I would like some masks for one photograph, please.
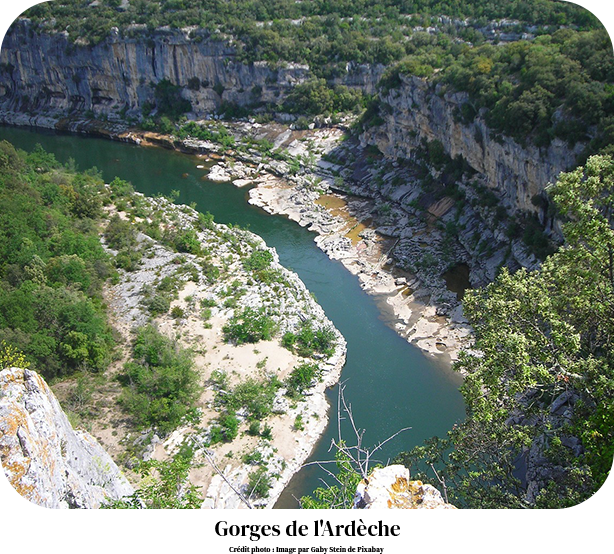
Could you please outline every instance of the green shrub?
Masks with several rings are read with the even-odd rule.
[[[322,327],[314,330],[311,321],[303,321],[300,325],[297,333],[287,331],[282,338],[282,345],[286,348],[297,353],[301,357],[312,357],[316,353],[322,354],[326,356],[331,356],[334,352],[334,347],[336,335],[332,327]]]
[[[178,252],[185,252],[196,255],[201,255],[203,252],[201,243],[196,232],[192,229],[189,229],[178,232],[174,238],[173,245]]]
[[[168,312],[170,308],[171,300],[167,295],[163,294],[157,294],[147,301],[147,306],[151,314],[155,316],[164,314]]]
[[[267,473],[267,469],[265,466],[261,466],[249,474],[249,478],[248,487],[249,497],[264,498],[267,496],[272,485],[272,477]]]
[[[261,382],[248,376],[246,380],[236,385],[232,391],[218,397],[219,401],[229,409],[234,411],[246,408],[249,420],[255,420],[260,421],[267,417],[271,412],[274,398],[277,390],[282,384],[274,377]]]
[[[273,260],[273,256],[269,250],[253,250],[248,258],[243,261],[243,266],[246,271],[258,272],[267,269],[270,265]]]
[[[250,422],[247,433],[251,436],[259,436],[260,432],[260,421],[256,420],[254,420]]]
[[[298,397],[305,391],[313,386],[316,380],[320,378],[321,374],[321,370],[318,364],[305,362],[296,367],[291,373],[285,381],[285,385],[287,389],[287,395],[293,397]]]
[[[182,88],[165,79],[156,84],[154,93],[157,111],[159,116],[168,116],[170,119],[175,120],[185,113],[191,111],[192,107],[190,102],[182,97]]]
[[[275,322],[268,316],[263,307],[257,310],[249,307],[240,312],[235,314],[223,328],[225,340],[235,342],[236,344],[251,343],[255,343],[261,340],[270,340],[274,334],[276,329]]]
[[[164,433],[170,432],[178,426],[186,416],[194,413],[195,403],[200,393],[199,376],[193,367],[192,354],[189,350],[180,348],[175,342],[161,334],[152,325],[139,329],[133,348],[133,360],[125,364],[120,380],[125,387],[120,398],[120,402],[142,427],[154,426]]]
[[[257,450],[245,454],[242,458],[243,463],[254,465],[260,465],[263,461],[262,453]]]

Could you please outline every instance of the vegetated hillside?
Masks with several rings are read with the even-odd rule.
[[[522,146],[529,144],[546,148],[554,138],[559,138],[572,147],[577,143],[587,143],[587,155],[608,147],[612,143],[614,115],[614,59],[611,42],[604,28],[581,32],[571,28],[561,28],[553,32],[537,36],[532,40],[520,40],[508,43],[472,45],[440,39],[433,35],[425,36],[414,53],[389,69],[380,82],[380,88],[384,94],[401,85],[400,74],[413,75],[427,79],[434,93],[442,95],[448,90],[468,93],[467,98],[458,109],[457,119],[468,125],[480,114],[495,135],[511,137]],[[379,110],[386,114],[386,105],[378,105]]]
[[[586,10],[571,3],[529,0],[460,2],[443,2],[427,0],[364,0],[351,2],[347,0],[297,2],[293,0],[239,0],[231,1],[209,0],[140,0],[124,3],[119,0],[102,0],[93,5],[85,0],[70,0],[62,2],[44,3],[30,9],[26,15],[36,23],[39,30],[48,32],[68,30],[72,40],[94,44],[103,40],[114,25],[127,34],[136,31],[135,26],[144,26],[150,31],[160,27],[182,28],[192,26],[204,29],[220,39],[230,39],[236,42],[246,61],[262,60],[307,63],[317,72],[349,62],[387,64],[413,51],[411,39],[417,30],[438,26],[453,36],[472,42],[482,42],[491,32],[495,37],[500,32],[517,35],[525,31],[546,32],[550,26],[573,25],[586,29],[599,27],[598,21]],[[491,21],[505,19],[502,25],[492,26]]]
[[[105,307],[102,298],[102,284],[116,272],[111,260],[100,243],[97,225],[101,215],[103,182],[96,170],[77,174],[57,162],[53,156],[38,148],[31,153],[18,152],[5,140],[0,146],[0,340],[22,351],[28,361],[48,380],[67,376],[78,370],[101,372],[110,364],[115,341],[107,320]]]
[[[280,265],[275,254],[261,238],[246,230],[214,223],[212,216],[162,197],[148,198],[133,191],[130,184],[118,178],[106,185],[96,170],[76,173],[71,162],[64,166],[39,147],[27,154],[4,141],[0,143],[0,249],[3,261],[0,272],[0,368],[31,367],[51,382],[73,425],[86,426],[125,467],[146,476],[153,467],[164,474],[181,472],[180,489],[188,475],[203,492],[190,497],[190,507],[199,507],[205,498],[210,508],[236,507],[241,501],[235,491],[243,491],[245,504],[272,505],[290,478],[300,467],[326,426],[327,401],[323,391],[337,380],[345,359],[345,341],[297,276]],[[223,456],[226,479],[234,484],[234,491],[227,491],[211,466]],[[160,507],[162,499],[138,496],[134,507],[144,504]],[[170,492],[165,507],[178,506]],[[142,464],[154,455],[155,463]]]
[[[595,492],[609,475],[614,453],[614,364],[612,342],[614,335],[614,221],[612,215],[614,162],[610,156],[593,156],[584,166],[565,174],[548,190],[561,213],[565,243],[535,271],[518,270],[514,275],[505,270],[487,287],[467,293],[463,306],[475,331],[475,344],[472,350],[463,353],[455,367],[467,374],[462,389],[467,406],[467,420],[452,429],[445,440],[435,439],[400,459],[409,464],[420,462],[437,463],[455,504],[473,507],[559,507],[577,504]]]

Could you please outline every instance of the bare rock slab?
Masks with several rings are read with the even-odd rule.
[[[18,368],[0,370],[0,458],[7,479],[21,495],[35,504],[49,508],[98,508],[104,503],[132,494],[133,489],[109,455],[89,433],[73,429],[55,396],[42,378],[34,371]]]

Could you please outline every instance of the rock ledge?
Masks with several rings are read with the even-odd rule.
[[[437,489],[431,485],[424,484],[420,481],[411,481],[408,469],[401,465],[393,465],[373,470],[369,477],[358,485],[353,508],[362,509],[457,509],[453,505],[446,503]]]
[[[73,430],[59,403],[44,380],[34,371],[18,368],[9,368],[0,371],[0,459],[9,483],[24,497],[35,504],[49,508],[99,508],[102,503],[132,494],[133,489],[109,455],[88,432]]]

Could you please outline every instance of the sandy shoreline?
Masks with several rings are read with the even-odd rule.
[[[203,276],[187,278],[202,263],[198,255],[178,253],[142,234],[139,238],[147,253],[138,268],[129,272],[121,271],[119,282],[109,287],[105,293],[113,318],[114,325],[128,347],[136,330],[150,320],[146,305],[147,291],[155,290],[163,280],[177,280],[178,291],[167,312],[154,318],[153,322],[161,333],[194,352],[194,366],[200,375],[203,391],[197,403],[201,415],[199,422],[182,425],[166,437],[160,438],[152,431],[137,432],[117,420],[122,417],[107,399],[109,409],[104,416],[93,422],[92,432],[116,459],[137,448],[136,459],[167,460],[187,445],[195,454],[189,481],[201,489],[204,496],[203,508],[245,508],[239,497],[216,472],[211,460],[230,482],[246,496],[251,473],[264,466],[272,484],[265,498],[251,498],[252,506],[272,508],[291,478],[303,465],[327,426],[330,407],[324,391],[338,382],[345,360],[346,348],[345,341],[326,316],[297,275],[281,266],[273,248],[270,269],[278,278],[269,283],[258,280],[245,266],[244,259],[255,250],[267,249],[263,240],[249,232],[213,223],[213,228],[200,231],[198,239],[216,254],[208,262],[225,267],[218,279],[212,282]],[[298,365],[315,360],[302,357],[282,346],[281,337],[285,331],[294,329],[305,319],[318,328],[326,326],[334,330],[334,354],[315,358],[323,375],[298,398],[287,397],[284,385],[276,391],[271,407],[271,413],[259,422],[271,428],[269,435],[248,433],[250,420],[246,411],[236,410],[239,421],[238,435],[230,441],[210,444],[211,431],[221,414],[216,398],[219,388],[212,376],[224,373],[227,384],[221,389],[227,393],[248,380],[265,383],[274,378],[283,383]],[[225,339],[223,328],[236,313],[245,307],[266,308],[277,321],[278,332],[272,339],[237,345]],[[141,201],[151,207],[152,213],[164,214],[164,219],[187,229],[199,218],[192,208],[175,205],[164,199],[147,199],[140,194]],[[109,380],[120,371],[126,357],[109,369]],[[246,462],[246,456],[257,454],[258,462]],[[211,307],[203,312],[203,300]],[[122,218],[129,219],[131,214],[119,213]],[[116,389],[113,398],[117,398],[122,391]]]

